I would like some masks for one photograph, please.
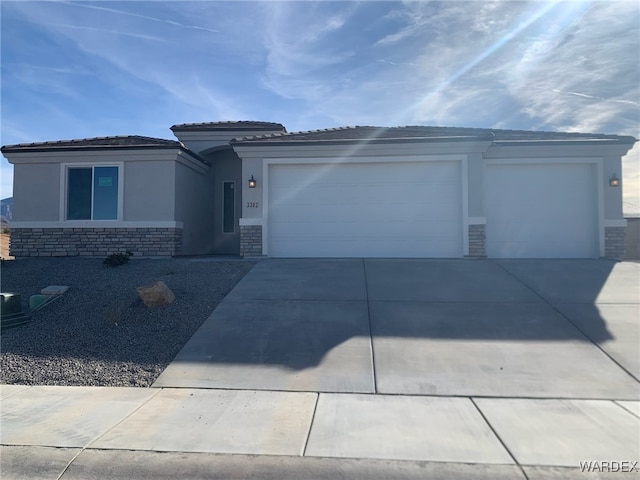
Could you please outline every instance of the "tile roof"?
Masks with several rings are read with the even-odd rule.
[[[569,141],[604,140],[612,140],[630,142],[635,142],[635,138],[613,135],[573,133],[492,129],[422,126],[388,127],[362,126],[353,126],[318,130],[273,134],[239,138],[231,141],[235,144],[270,143],[282,143],[364,141],[447,139],[484,139],[496,142]]]
[[[224,121],[220,122],[186,123],[174,125],[171,128],[172,131],[180,130],[179,131],[191,130],[196,131],[214,131],[237,130],[249,130],[258,131],[263,130],[267,131],[280,130],[286,133],[286,129],[281,123],[254,121]]]
[[[87,149],[124,148],[183,148],[182,144],[175,140],[171,140],[142,136],[131,135],[127,136],[114,136],[67,140],[27,143],[3,146],[1,152],[47,151],[59,149],[64,150]]]

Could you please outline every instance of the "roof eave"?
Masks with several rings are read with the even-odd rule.
[[[183,146],[179,146],[178,149],[192,157],[194,159],[202,163],[208,167],[210,166],[210,162],[206,160],[195,152]]]
[[[8,153],[20,153],[62,151],[91,151],[114,150],[138,150],[161,149],[176,149],[183,148],[179,144],[169,145],[93,145],[71,146],[35,146],[33,147],[3,146],[0,150],[3,154]]]
[[[621,137],[623,136],[615,138],[579,138],[571,139],[567,138],[563,139],[534,139],[512,140],[495,140],[494,143],[497,146],[555,146],[590,145],[598,144],[601,145],[622,145],[633,146],[637,140],[633,137]]]
[[[361,144],[379,144],[422,143],[440,143],[463,142],[488,141],[492,141],[494,137],[487,135],[481,136],[433,137],[403,137],[393,138],[351,139],[303,140],[295,140],[287,137],[267,139],[232,139],[230,143],[235,146],[257,146],[280,145],[338,145]]]

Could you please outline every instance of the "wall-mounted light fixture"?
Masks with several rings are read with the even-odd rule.
[[[613,174],[610,179],[609,181],[609,185],[612,187],[619,187],[620,185],[620,180],[617,176],[616,174]]]
[[[251,177],[248,181],[248,184],[249,188],[255,188],[257,183],[252,174]]]

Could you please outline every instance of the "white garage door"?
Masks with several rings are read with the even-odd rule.
[[[271,165],[269,169],[268,255],[275,257],[462,257],[460,162],[395,162],[389,163],[314,164]]]
[[[586,258],[598,256],[597,227],[597,195],[594,166],[585,164],[572,164],[518,165],[488,165],[485,185],[486,235],[486,249],[488,257],[501,258]]]

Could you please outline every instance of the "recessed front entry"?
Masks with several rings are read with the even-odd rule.
[[[213,248],[211,253],[222,255],[240,255],[240,235],[239,220],[242,210],[242,165],[240,160],[232,150],[222,150],[211,153],[205,157],[211,162],[212,174],[212,181],[213,203],[211,212],[213,216]]]
[[[460,257],[463,253],[462,243],[461,168],[459,161],[437,161],[433,162],[395,162],[335,164],[277,164],[269,166],[267,254],[272,257]]]

